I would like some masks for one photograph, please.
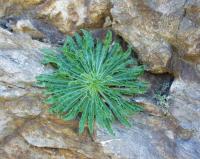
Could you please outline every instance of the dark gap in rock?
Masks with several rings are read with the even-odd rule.
[[[143,75],[144,80],[148,81],[150,83],[150,87],[148,93],[147,91],[147,95],[151,95],[152,96],[157,93],[159,92],[161,96],[162,95],[169,95],[170,88],[173,81],[174,81],[174,77],[173,75],[168,73],[162,74],[154,74],[149,72],[145,72],[144,77]]]
[[[16,22],[18,18],[19,17],[15,17],[11,16],[9,17],[5,17],[0,19],[0,27],[2,27],[2,28],[7,30],[11,32],[13,32],[12,28],[11,27],[12,24],[16,23]]]

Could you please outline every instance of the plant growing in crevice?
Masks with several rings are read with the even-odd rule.
[[[66,40],[63,46],[55,51],[46,49],[44,51],[44,57],[43,64],[50,64],[54,66],[55,70],[53,73],[43,74],[37,77],[38,84],[45,89],[44,93],[47,97],[46,102],[51,105],[49,111],[54,114],[59,115],[64,120],[72,120],[79,117],[79,134],[84,131],[85,126],[88,126],[90,134],[94,133],[93,132],[95,122],[106,129],[111,133],[113,133],[111,125],[115,119],[116,119],[126,126],[130,126],[128,120],[128,116],[143,109],[140,106],[127,100],[124,96],[129,95],[141,94],[145,92],[147,88],[147,82],[139,81],[138,78],[144,71],[144,66],[137,66],[135,61],[131,56],[131,50],[130,46],[125,52],[118,42],[112,42],[112,32],[108,31],[104,40],[94,40],[90,32],[82,30],[83,36],[82,38],[78,33],[75,33],[74,37],[67,36]]]
[[[170,99],[168,95],[169,87],[170,89],[170,84],[168,83],[163,83],[160,88],[161,89],[156,90],[153,97],[155,100],[157,105],[160,106],[164,113],[166,114],[168,113],[169,105],[169,99]]]

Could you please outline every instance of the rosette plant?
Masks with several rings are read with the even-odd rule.
[[[88,127],[90,134],[92,134],[94,130],[94,124],[96,123],[102,127],[107,129],[110,133],[113,133],[111,125],[116,120],[117,120],[126,126],[130,126],[128,119],[129,115],[142,110],[142,107],[128,100],[127,96],[130,96],[144,93],[147,88],[147,83],[137,79],[144,71],[144,67],[137,65],[134,59],[131,55],[131,50],[130,46],[125,52],[122,48],[119,43],[112,40],[112,32],[108,31],[104,40],[94,39],[91,33],[85,30],[82,30],[83,36],[81,36],[77,33],[72,37],[68,35],[63,46],[56,50],[52,50],[44,49],[44,57],[43,64],[50,64],[55,68],[54,72],[47,74],[43,74],[37,77],[38,84],[45,89],[44,93],[46,96],[46,103],[51,105],[49,111],[54,114],[59,115],[64,120],[68,120],[79,119],[79,133],[83,132],[85,127]]]

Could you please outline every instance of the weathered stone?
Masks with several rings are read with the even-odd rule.
[[[40,32],[37,28],[34,27],[32,23],[29,19],[24,19],[26,20],[20,20],[15,23],[17,24],[13,24],[11,27],[12,30],[17,33],[24,33],[29,35],[33,38],[36,39],[40,39],[44,38],[44,34]]]
[[[100,147],[96,144],[86,139],[80,137],[82,136],[78,136],[76,132],[77,123],[72,123],[67,125],[67,123],[61,121],[56,123],[49,120],[41,119],[43,120],[37,120],[31,121],[24,127],[22,131],[22,135],[26,141],[28,143],[31,145],[42,148],[42,147],[47,148],[66,149],[71,150],[84,155],[85,156],[89,158],[95,158],[93,157],[100,158],[106,158],[106,156],[101,153],[101,151]]]
[[[173,82],[173,83],[170,90],[171,101],[171,105],[170,109],[174,117],[175,116],[177,118],[183,128],[194,130],[198,132],[200,136],[200,129],[199,131],[200,125],[199,119],[200,117],[200,94],[199,83],[197,83],[190,81],[191,82],[184,81],[180,79],[179,81],[178,79]]]
[[[114,131],[116,136],[108,135],[106,131],[99,129],[97,131],[97,137],[96,141],[102,144],[106,153],[111,153],[115,154],[118,158],[139,159],[158,159],[163,158],[172,159],[170,158],[177,159],[198,159],[199,155],[199,142],[192,134],[191,130],[184,129],[180,127],[178,122],[173,117],[156,117],[151,115],[149,116],[146,114],[142,114],[138,115],[135,115],[133,119],[131,120],[132,128],[125,128],[116,123],[113,126]]]
[[[172,72],[177,71],[169,69],[169,65],[174,65],[170,61],[172,55],[176,54],[180,58],[191,61],[195,63],[199,63],[200,52],[199,49],[200,26],[196,22],[192,20],[191,16],[186,11],[194,6],[198,7],[200,3],[197,1],[188,0],[190,1],[183,0],[173,1],[174,0],[160,1],[129,0],[117,1],[113,0],[113,7],[111,11],[113,18],[113,29],[126,40],[135,47],[135,50],[138,56],[141,61],[149,66],[150,71],[155,73]],[[198,12],[193,9],[195,13],[195,18],[198,14]]]
[[[56,149],[42,148],[35,147],[30,145],[21,137],[17,136],[17,137],[11,139],[6,145],[1,148],[2,150],[2,155],[0,152],[2,159],[3,157],[6,159],[11,158],[15,159],[13,158],[36,159],[51,159],[49,158],[56,159],[68,159],[66,158],[75,159],[88,159],[87,157],[82,154],[75,151],[69,150]]]
[[[16,21],[3,25],[16,32],[20,32],[27,27],[32,29],[27,33],[35,38],[35,31],[39,30],[46,36],[50,36],[52,43],[63,43],[57,41],[65,36],[60,33],[72,33],[81,28],[100,28],[103,26],[108,27],[112,24],[113,29],[128,42],[135,47],[135,51],[140,61],[148,66],[149,70],[154,73],[159,73],[170,72],[175,76],[175,80],[170,87],[172,80],[170,75],[156,75],[153,79],[151,74],[146,74],[144,78],[149,80],[152,84],[147,96],[132,98],[137,102],[143,105],[145,111],[134,116],[130,120],[133,125],[131,128],[126,128],[120,125],[116,122],[113,127],[116,136],[108,135],[106,131],[98,128],[95,143],[85,133],[82,137],[77,134],[77,129],[78,125],[77,121],[71,122],[65,122],[48,114],[48,107],[41,102],[42,97],[39,89],[32,85],[36,81],[35,77],[41,73],[50,70],[40,63],[42,57],[40,49],[51,46],[33,40],[28,36],[13,34],[0,28],[0,154],[1,158],[17,158],[44,159],[53,158],[57,159],[72,158],[103,158],[158,159],[162,158],[171,159],[199,159],[200,153],[200,126],[199,121],[200,91],[200,55],[199,43],[200,31],[199,10],[200,2],[196,0],[122,0],[120,1],[112,0],[113,7],[110,14],[110,4],[108,0],[91,0],[87,1],[83,0],[78,1],[72,0],[66,1],[62,0],[34,1],[0,1],[0,17],[5,16],[4,20],[14,18]],[[161,92],[170,97],[169,108],[169,113],[166,117],[152,99],[156,89],[160,90],[160,85],[164,85],[165,82],[170,83],[169,87]],[[99,37],[103,36],[102,32],[95,29],[94,36]]]
[[[128,128],[122,127],[118,124],[114,124],[113,129],[114,127],[115,136],[109,135],[104,131],[102,129],[98,129],[97,134],[97,141],[101,143],[104,148],[105,152],[109,153],[113,153],[120,158],[137,159],[144,159],[149,158],[147,159],[168,158],[175,158],[175,154],[174,150],[175,146],[173,139],[175,134],[171,129],[169,138],[169,131],[165,124],[163,119],[159,117],[155,117],[142,114],[134,116],[134,120],[131,120],[132,128]],[[175,124],[173,130],[176,126]]]
[[[191,1],[187,1],[186,16],[195,23],[199,25],[200,25],[200,13],[199,15],[200,9],[200,2],[197,0],[189,0]]]
[[[9,101],[3,101],[0,103],[0,107],[6,109],[8,113],[13,115],[14,116],[24,118],[29,118],[38,116],[45,111],[43,110],[46,109],[47,109],[42,102],[40,97],[38,97],[31,95],[25,95],[27,96],[17,98],[13,100],[13,99]]]
[[[24,95],[31,92],[31,94],[33,94],[38,91],[36,88],[31,88],[32,84],[36,81],[35,77],[44,71],[44,67],[41,63],[41,58],[42,58],[40,49],[47,47],[49,47],[50,46],[33,40],[29,37],[22,36],[13,34],[5,30],[1,29],[0,30],[0,99],[3,100],[16,98]],[[25,98],[24,102],[27,104],[26,100],[31,97],[27,97],[29,98]],[[20,101],[20,99],[19,99],[15,101]],[[13,108],[13,112],[14,110],[16,108]],[[29,103],[32,100],[30,99]]]
[[[36,76],[45,71],[49,71],[48,67],[44,68],[41,63],[42,55],[40,49],[44,47],[48,47],[50,46],[33,40],[28,37],[12,34],[0,28],[0,70],[0,126],[0,158],[18,158],[43,159],[56,158],[54,159],[77,158],[83,159],[90,158],[97,158],[108,159],[110,155],[104,153],[99,145],[91,140],[88,135],[79,136],[77,132],[78,123],[75,121],[69,124],[69,123],[62,121],[57,118],[50,116],[47,112],[49,107],[43,104],[41,90],[34,86]]]
[[[1,144],[6,137],[14,133],[14,131],[20,127],[24,122],[24,120],[22,119],[18,119],[11,115],[4,109],[3,110],[1,106],[0,109],[0,146]]]
[[[0,0],[0,17],[4,18],[0,21],[0,25],[6,28],[15,32],[24,32],[35,38],[45,41],[50,41],[54,43],[59,43],[59,40],[63,40],[63,35],[59,34],[61,32],[70,34],[82,28],[102,28],[106,17],[110,15],[110,11],[111,5],[110,0],[78,0],[80,1],[72,0],[47,0],[49,1],[39,0],[28,1],[24,2],[23,0],[11,0],[7,1],[3,0]]]
[[[144,111],[148,113],[149,114],[156,116],[161,116],[163,115],[161,111],[159,110],[159,106],[155,105],[155,102],[151,99],[153,98],[141,97],[137,97],[133,98],[133,100],[144,108]]]
[[[44,44],[37,41],[33,41],[30,37],[26,37],[18,35],[16,36],[13,34],[2,29],[0,29],[0,70],[1,74],[0,79],[0,87],[1,97],[6,98],[12,98],[25,95],[27,92],[31,92],[29,88],[32,83],[36,81],[35,77],[43,72],[44,72],[44,66],[40,63],[41,59],[41,53],[40,49],[50,46]]]
[[[186,129],[191,131],[193,135],[191,137],[189,141],[188,140],[184,141],[178,141],[179,147],[176,148],[180,151],[179,152],[180,158],[189,158],[193,159],[193,158],[197,159],[200,154],[200,124],[199,120],[200,116],[200,84],[193,81],[183,81],[182,79],[178,79],[173,82],[170,91],[171,100],[170,105],[170,111],[175,118],[177,119],[181,126],[182,127]],[[183,135],[183,139],[185,137],[184,133]]]
[[[15,14],[20,14],[24,11],[30,9],[34,6],[39,4],[44,0],[0,0],[0,17],[7,16],[14,14],[17,15]]]
[[[167,42],[161,37],[160,37],[150,29],[146,23],[150,25],[152,25],[151,24],[150,20],[145,20],[150,17],[145,17],[143,20],[143,15],[140,16],[140,12],[138,11],[139,9],[143,10],[145,16],[148,13],[152,20],[151,16],[155,16],[152,18],[154,18],[158,17],[156,15],[152,15],[151,10],[149,10],[144,6],[140,5],[139,6],[140,2],[128,0],[129,1],[125,1],[121,0],[123,1],[113,1],[114,6],[111,10],[111,11],[113,18],[113,29],[134,47],[139,59],[139,60],[148,65],[148,69],[149,68],[151,72],[158,73],[162,73],[167,72],[167,65],[170,59],[172,54],[172,50],[170,44]]]
[[[37,17],[41,19],[43,19],[49,22],[59,29],[61,32],[68,33],[73,33],[77,28],[90,27],[97,27],[102,26],[104,22],[104,18],[109,15],[110,3],[108,0],[90,0],[86,2],[83,0],[78,1],[74,0],[64,1],[66,0],[60,0],[56,1],[54,0],[50,0],[38,7],[37,12]]]

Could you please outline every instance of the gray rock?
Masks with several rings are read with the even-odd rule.
[[[33,85],[36,81],[35,77],[44,72],[52,71],[52,68],[44,67],[41,63],[42,56],[40,48],[49,47],[49,45],[33,40],[29,37],[13,34],[0,28],[0,96],[0,158],[19,158],[42,159],[46,159],[53,158],[57,159],[74,158],[96,158],[108,159],[110,155],[104,153],[99,145],[91,140],[88,135],[79,136],[76,130],[78,126],[76,121],[71,123],[67,123],[49,115],[48,110],[48,106],[43,104],[41,90]]]
[[[173,83],[170,90],[171,101],[171,105],[170,109],[172,113],[176,118],[180,122],[181,126],[187,129],[192,129],[196,131],[200,131],[200,123],[198,120],[200,116],[200,88],[200,84],[191,81],[189,82],[186,81],[186,82],[180,79],[179,81],[178,79],[173,82]]]

